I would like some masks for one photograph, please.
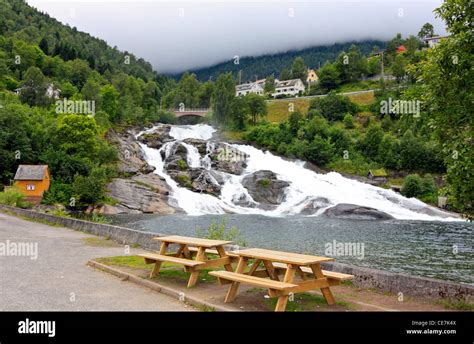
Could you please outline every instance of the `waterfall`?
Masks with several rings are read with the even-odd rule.
[[[391,215],[396,219],[409,220],[441,220],[456,221],[460,219],[450,217],[429,215],[420,211],[432,207],[414,198],[407,198],[391,190],[384,189],[344,177],[338,173],[332,172],[325,174],[320,174],[305,168],[303,161],[290,161],[248,145],[229,144],[229,146],[247,154],[247,165],[242,175],[235,175],[221,171],[213,170],[224,180],[219,197],[210,194],[194,192],[181,186],[169,176],[164,168],[164,161],[172,152],[174,145],[178,142],[187,149],[187,162],[189,167],[211,169],[211,163],[209,154],[213,149],[213,142],[207,141],[207,153],[202,156],[196,147],[181,141],[189,138],[205,140],[210,140],[215,130],[212,126],[200,124],[199,125],[177,126],[172,127],[169,134],[175,141],[165,143],[158,149],[151,148],[144,144],[140,143],[148,163],[156,168],[155,173],[164,178],[171,188],[170,203],[182,209],[189,215],[236,213],[245,214],[258,214],[270,216],[297,215],[309,204],[320,202],[321,198],[327,201],[313,216],[318,216],[327,208],[342,203],[348,203],[377,209]],[[254,201],[246,188],[242,184],[243,177],[260,170],[269,170],[275,173],[280,180],[286,181],[290,184],[285,190],[285,200],[273,209],[267,210],[258,207],[258,202]],[[148,132],[153,132],[154,128],[138,133],[137,137]]]

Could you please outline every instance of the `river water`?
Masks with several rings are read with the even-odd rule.
[[[364,244],[364,255],[333,255],[336,261],[389,271],[453,281],[474,284],[474,224],[462,222],[419,221],[401,220],[379,221],[345,220],[302,216],[271,217],[262,215],[236,214],[190,216],[182,214],[165,216],[141,215],[116,215],[113,219],[114,224],[136,229],[165,234],[196,236],[200,233],[199,228],[206,230],[212,222],[226,221],[227,227],[236,226],[249,247],[257,247],[320,255],[326,255],[326,245],[334,243],[355,243]]]
[[[236,226],[248,247],[258,247],[321,255],[335,256],[336,261],[396,272],[474,284],[474,225],[434,210],[427,212],[427,205],[418,200],[406,198],[394,192],[346,178],[337,173],[319,174],[304,168],[302,161],[290,161],[247,145],[228,145],[247,155],[247,166],[241,176],[217,171],[225,182],[219,196],[193,192],[178,185],[167,173],[164,168],[164,159],[171,154],[175,142],[183,144],[187,150],[187,162],[190,167],[210,169],[209,156],[201,156],[195,147],[182,142],[186,138],[210,140],[215,130],[209,125],[194,125],[190,126],[174,126],[169,133],[177,141],[164,144],[158,151],[141,143],[148,163],[156,168],[155,172],[166,180],[171,188],[170,202],[183,210],[183,214],[166,216],[146,215],[117,215],[113,217],[114,224],[158,233],[196,236],[199,228],[206,230],[212,222],[226,221],[228,227]],[[259,170],[271,170],[281,179],[289,182],[284,201],[274,209],[261,209],[257,206],[241,183],[243,177]],[[321,214],[326,208],[341,203],[350,203],[374,208],[392,215],[395,220],[379,221],[332,219]],[[300,215],[301,209],[318,198],[324,198],[330,202],[311,216]],[[358,252],[328,251],[331,247],[336,248],[341,244],[355,244]],[[248,206],[242,206],[241,199],[246,199]]]

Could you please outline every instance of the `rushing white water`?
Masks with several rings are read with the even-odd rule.
[[[172,189],[171,201],[190,215],[219,214],[229,212],[247,214],[259,214],[271,216],[275,216],[299,214],[309,203],[321,198],[326,198],[330,204],[319,210],[315,215],[322,213],[325,209],[340,203],[347,203],[374,208],[387,213],[398,219],[455,221],[460,219],[428,215],[419,211],[428,207],[425,203],[413,198],[408,199],[393,191],[384,189],[346,178],[335,172],[324,174],[319,174],[303,167],[304,163],[300,161],[288,161],[272,154],[247,145],[230,145],[248,155],[247,166],[242,176],[216,171],[224,180],[219,198],[208,194],[194,192],[177,184],[164,170],[164,162],[160,152],[163,151],[168,157],[174,142],[164,144],[160,149],[154,149],[140,143],[144,151],[148,163],[156,168],[155,173],[163,177]],[[246,207],[235,204],[239,200],[245,200],[251,203],[256,204],[241,182],[244,177],[258,170],[272,170],[280,179],[291,183],[286,189],[285,201],[274,210],[265,210],[255,207]],[[211,139],[215,129],[208,125],[172,126],[170,136],[179,141],[189,138],[207,140]],[[187,148],[187,162],[190,167],[201,167],[209,169],[210,165],[209,157],[200,155],[196,147],[185,143],[181,143]],[[152,132],[153,128],[144,132]]]

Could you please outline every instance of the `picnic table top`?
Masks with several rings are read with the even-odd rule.
[[[201,247],[209,248],[226,245],[232,243],[232,241],[216,240],[207,239],[191,237],[173,235],[171,236],[166,236],[156,237],[152,239],[164,242],[180,244],[191,245]]]
[[[250,248],[237,251],[235,253],[242,257],[266,260],[275,262],[279,262],[288,264],[301,265],[307,265],[316,264],[324,262],[334,261],[334,258],[317,256],[307,255],[302,254],[279,251],[256,248]]]

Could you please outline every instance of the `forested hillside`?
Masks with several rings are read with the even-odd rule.
[[[165,121],[168,115],[160,111],[161,96],[172,86],[174,81],[156,74],[149,63],[130,54],[110,47],[103,41],[69,27],[48,16],[37,11],[20,0],[0,0],[0,185],[9,185],[19,164],[48,164],[52,178],[51,188],[44,198],[44,203],[60,203],[70,205],[87,205],[105,201],[104,190],[106,183],[116,174],[115,161],[118,154],[105,138],[107,131],[111,128],[118,130],[126,126],[160,120]],[[16,198],[15,194],[5,196]]]
[[[152,68],[151,64],[141,58],[137,58],[131,53],[118,51],[116,47],[112,48],[104,41],[65,25],[45,13],[41,13],[21,0],[0,0],[0,35],[7,37],[11,37],[39,47],[46,55],[57,56],[66,62],[77,58],[87,61],[90,67],[102,74],[108,71],[114,73],[121,71],[147,81],[155,79],[156,75]],[[129,58],[130,63],[123,63]]]
[[[282,53],[253,57],[239,57],[238,64],[234,62],[234,59],[209,67],[191,71],[196,74],[198,80],[207,81],[210,77],[214,81],[221,73],[231,72],[236,77],[240,70],[242,82],[253,80],[257,77],[261,79],[273,74],[277,77],[286,69],[290,69],[296,57],[302,57],[309,68],[319,68],[319,64],[323,65],[327,61],[334,61],[342,51],[348,51],[353,44],[357,45],[363,55],[369,54],[375,49],[381,49],[385,47],[386,42],[374,40],[364,40],[366,41],[341,43],[331,45],[317,46],[301,50],[295,50]]]

